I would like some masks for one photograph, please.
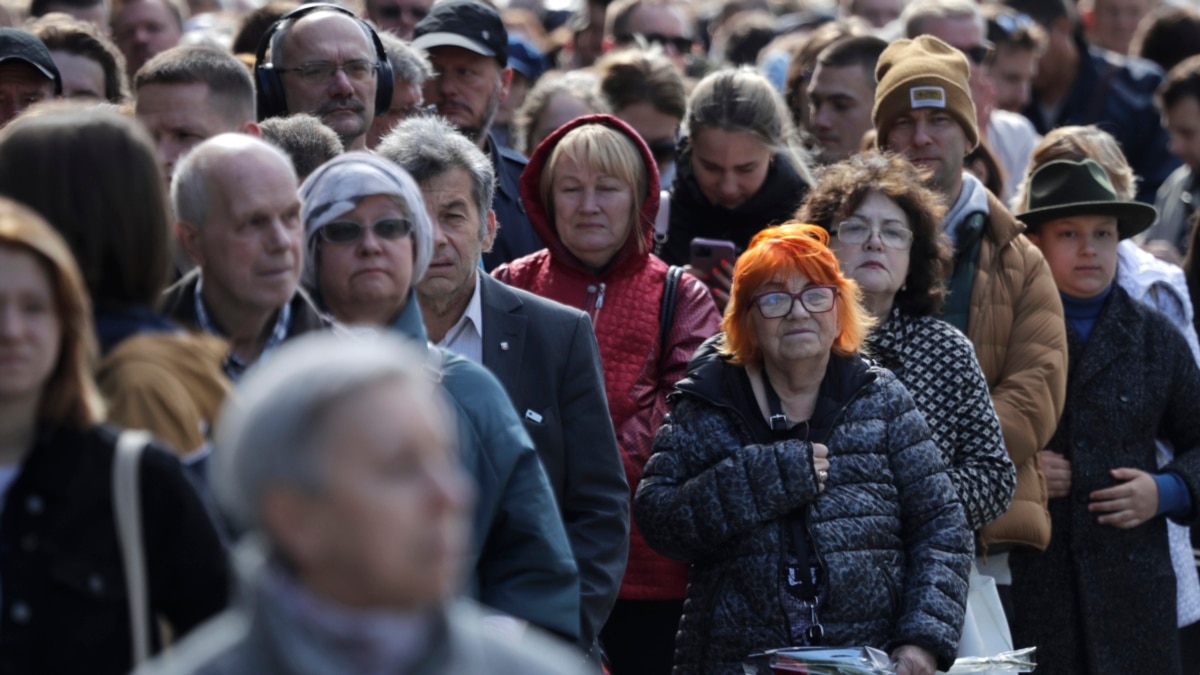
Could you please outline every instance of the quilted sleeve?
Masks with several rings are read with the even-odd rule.
[[[732,414],[689,396],[681,396],[656,436],[653,455],[647,464],[634,499],[634,516],[642,534],[651,547],[665,556],[685,562],[696,561],[734,537],[771,522],[812,501],[818,493],[810,443],[791,439],[767,445],[745,444],[737,433]]]
[[[973,555],[972,534],[938,451],[932,442],[923,417],[915,407],[909,394],[899,382],[889,376],[879,383],[891,409],[884,417],[887,425],[888,451],[899,497],[906,570],[901,614],[888,650],[904,644],[913,644],[927,649],[937,657],[939,670],[948,670],[955,658],[967,601],[969,569]]]

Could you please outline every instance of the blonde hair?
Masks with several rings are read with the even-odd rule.
[[[57,362],[49,378],[43,385],[37,413],[38,420],[80,428],[85,428],[100,421],[105,416],[105,408],[93,377],[93,371],[97,350],[94,334],[90,302],[81,273],[64,239],[37,213],[14,201],[0,197],[0,247],[32,254],[43,268],[51,284],[56,312],[61,326],[61,339]]]
[[[1025,177],[1012,203],[1015,212],[1024,212],[1027,207],[1027,191],[1030,176],[1039,168],[1049,162],[1057,160],[1081,161],[1085,159],[1093,159],[1103,166],[1120,200],[1131,201],[1135,199],[1137,178],[1114,137],[1095,125],[1081,126],[1075,125],[1056,128],[1047,134],[1034,150]]]
[[[561,137],[549,156],[543,169],[540,182],[540,195],[549,220],[553,224],[555,216],[552,191],[554,176],[561,159],[569,159],[578,166],[586,166],[595,171],[613,176],[629,185],[633,196],[632,222],[630,236],[635,238],[639,253],[646,253],[648,249],[645,233],[651,223],[644,223],[641,212],[647,196],[647,165],[636,144],[623,133],[602,123],[584,124],[569,131]]]

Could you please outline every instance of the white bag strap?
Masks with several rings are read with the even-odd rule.
[[[124,430],[119,435],[114,456],[112,481],[115,518],[126,580],[131,621],[133,664],[135,668],[145,662],[149,656],[149,624],[145,564],[143,545],[138,465],[142,452],[151,439],[149,432],[138,430]]]

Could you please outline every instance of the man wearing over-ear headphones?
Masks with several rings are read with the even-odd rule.
[[[255,74],[259,120],[301,112],[313,114],[338,134],[346,150],[366,150],[366,133],[376,113],[389,108],[393,85],[391,69],[378,37],[370,27],[347,10],[333,4],[309,4],[285,14],[262,39],[257,50]]]

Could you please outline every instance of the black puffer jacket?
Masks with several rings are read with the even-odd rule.
[[[813,419],[815,426],[833,426],[827,441],[831,465],[825,491],[818,496],[810,442],[795,440],[761,443],[765,423],[745,395],[747,373],[716,354],[714,337],[698,351],[673,398],[673,410],[656,437],[655,449],[636,494],[634,514],[649,544],[662,554],[691,563],[688,592],[676,645],[676,673],[742,673],[740,662],[752,652],[791,645],[791,632],[782,599],[789,513],[805,508],[813,544],[827,579],[820,611],[828,645],[849,646],[869,645],[887,650],[913,643],[931,651],[944,671],[954,661],[967,595],[972,542],[962,509],[926,425],[907,391],[889,371],[870,366],[859,357],[832,357],[819,395],[837,402],[830,420]]]

